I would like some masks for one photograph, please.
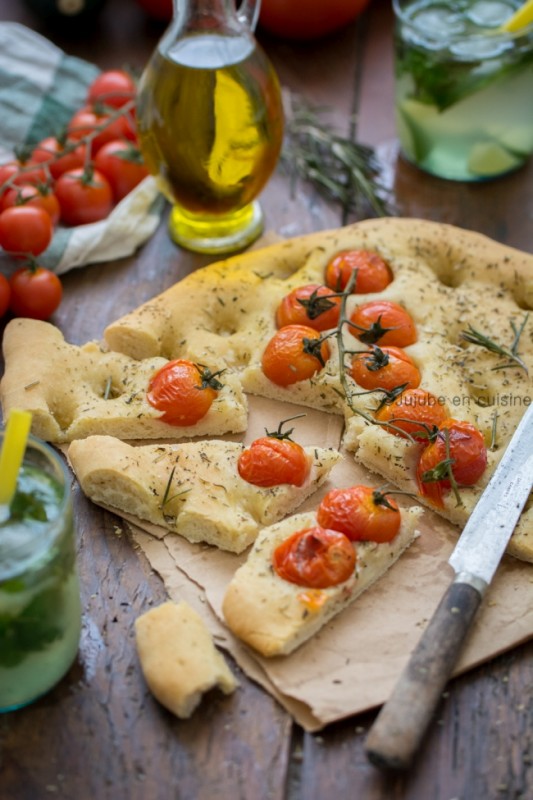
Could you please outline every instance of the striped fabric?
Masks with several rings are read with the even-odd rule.
[[[11,160],[16,148],[26,145],[33,145],[46,136],[58,134],[67,123],[75,110],[84,104],[88,85],[100,71],[97,67],[78,58],[69,56],[42,36],[17,23],[0,22],[0,163]],[[147,178],[121,202],[116,206],[106,220],[73,228],[59,227],[49,248],[39,258],[39,263],[61,274],[75,267],[124,257],[132,253],[153,234],[158,225],[164,202],[152,178]],[[1,259],[1,271],[7,273],[16,266],[4,252]]]

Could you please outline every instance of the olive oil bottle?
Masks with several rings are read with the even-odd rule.
[[[171,29],[163,38],[144,71],[139,88],[137,114],[141,148],[148,168],[173,206],[170,217],[170,233],[176,242],[192,250],[216,253],[240,249],[258,236],[262,229],[262,213],[256,199],[275,168],[282,144],[283,117],[279,82],[269,61],[250,31],[235,14],[232,1],[217,0],[201,3],[176,0],[177,9],[175,16],[182,23],[173,34]],[[208,6],[209,12],[200,13],[202,6]]]

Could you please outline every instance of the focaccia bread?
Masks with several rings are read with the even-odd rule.
[[[168,601],[136,618],[135,624],[136,644],[142,671],[149,689],[159,702],[178,717],[184,719],[189,718],[201,701],[204,694],[214,688],[218,688],[225,694],[230,694],[237,688],[238,684],[222,655],[216,648],[212,637],[201,617],[185,602],[175,603]]]
[[[68,458],[85,494],[98,504],[130,514],[183,536],[191,542],[204,542],[238,554],[254,541],[260,529],[292,512],[326,480],[331,470],[341,457],[337,450],[321,448],[304,448],[311,465],[310,474],[301,487],[284,484],[268,488],[254,486],[241,478],[237,470],[237,460],[245,446],[239,443],[214,440],[176,444],[161,444],[133,446],[110,437],[94,436],[72,442],[68,450]]]
[[[244,564],[237,570],[228,587],[223,602],[223,615],[228,626],[237,637],[265,656],[287,655],[317,632],[333,617],[356,600],[359,595],[384,575],[419,534],[415,528],[423,510],[417,506],[402,510],[402,522],[398,535],[390,543],[354,542],[356,564],[352,577],[338,585],[323,589],[309,588],[284,580],[272,568],[272,558],[275,548],[293,533],[317,525],[316,513],[312,512],[294,515],[261,531]]]
[[[12,407],[32,412],[32,434],[51,442],[63,443],[91,435],[104,434],[128,440],[137,440],[170,438],[175,439],[243,432],[247,425],[247,401],[237,376],[227,373],[221,379],[222,387],[207,414],[194,425],[181,426],[171,425],[161,420],[162,414],[146,400],[149,379],[168,362],[159,356],[138,360],[117,352],[107,352],[93,341],[80,347],[67,343],[58,328],[48,323],[29,319],[14,319],[6,327],[3,344],[6,367],[0,386],[4,417]]]
[[[276,332],[275,312],[282,298],[295,288],[311,283],[323,284],[326,263],[344,249],[368,249],[376,252],[389,263],[394,278],[378,296],[406,307],[417,327],[417,342],[404,348],[421,371],[421,387],[436,397],[454,418],[471,422],[482,432],[488,451],[488,467],[476,486],[461,488],[461,505],[451,493],[437,512],[459,526],[464,525],[531,398],[533,363],[533,317],[526,312],[533,307],[533,256],[498,243],[482,235],[448,225],[413,219],[389,219],[368,220],[337,230],[315,233],[231,258],[198,271],[108,327],[104,337],[111,348],[138,357],[190,357],[197,360],[209,358],[238,371],[245,392],[304,405],[345,416],[344,446],[364,465],[398,487],[417,493],[414,465],[420,446],[397,438],[372,421],[382,396],[363,391],[342,366],[336,336],[328,338],[331,354],[323,369],[311,378],[281,388],[265,376],[260,362],[267,342]],[[530,503],[522,514],[508,551],[533,562],[533,510]],[[468,342],[463,335],[473,327],[505,350],[516,349],[524,368],[489,348]],[[342,342],[346,353],[362,348],[347,325],[342,327]],[[346,315],[378,294],[353,294],[346,300]],[[192,312],[189,303],[190,296],[197,300]]]

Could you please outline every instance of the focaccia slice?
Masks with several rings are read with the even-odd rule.
[[[399,533],[391,543],[354,542],[357,558],[354,572],[350,579],[339,585],[324,589],[306,588],[280,578],[272,567],[272,555],[277,546],[295,532],[317,525],[316,513],[312,512],[294,515],[261,531],[246,561],[236,572],[227,589],[223,603],[223,613],[227,624],[236,636],[264,656],[287,655],[311,637],[333,617],[349,605],[388,570],[418,535],[416,526],[423,510],[416,506],[402,510],[402,521]]]
[[[204,542],[228,551],[240,553],[254,541],[260,529],[291,513],[326,480],[331,470],[342,456],[337,450],[311,447],[304,448],[311,465],[311,471],[305,483],[300,487],[284,484],[268,488],[253,486],[240,477],[237,470],[237,460],[244,448],[244,444],[215,440],[177,444],[145,445],[133,446],[110,437],[94,436],[72,442],[68,450],[68,458],[84,492],[94,502],[150,522],[183,536],[191,542]]]
[[[59,329],[49,323],[26,319],[14,319],[7,326],[4,334],[3,347],[6,367],[0,386],[4,417],[13,408],[26,409],[32,413],[32,432],[37,436],[53,443],[63,443],[96,434],[105,434],[128,440],[157,439],[169,438],[175,439],[243,432],[247,425],[247,401],[237,377],[229,372],[221,376],[222,388],[206,415],[194,425],[184,426],[169,425],[161,420],[161,412],[148,403],[146,394],[150,377],[168,361],[160,357],[136,360],[120,353],[104,351],[96,342],[90,342],[81,347],[67,343]]]

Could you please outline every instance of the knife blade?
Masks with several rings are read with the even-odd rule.
[[[484,595],[495,573],[533,485],[533,404],[523,416],[490,481],[475,507],[449,559],[456,574],[413,652],[390,697],[379,713],[366,739],[365,749],[368,759],[376,766],[388,769],[405,769],[409,767],[426,731],[456,662],[463,643]]]

